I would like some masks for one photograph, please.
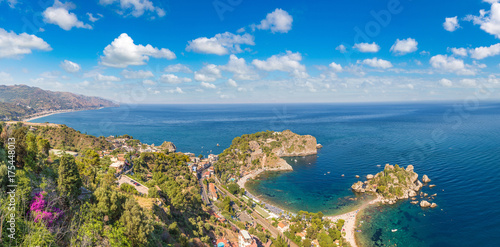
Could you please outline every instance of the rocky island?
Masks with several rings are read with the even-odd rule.
[[[280,132],[268,131],[251,134],[247,134],[234,138],[230,147],[226,149],[223,153],[219,155],[219,160],[215,166],[217,173],[223,178],[227,180],[233,178],[237,180],[241,177],[258,170],[279,171],[294,170],[282,157],[301,156],[313,155],[317,154],[317,149],[322,147],[317,142],[316,138],[310,135],[299,135],[289,130]]]
[[[379,201],[385,204],[395,204],[398,200],[411,198],[413,204],[417,204],[416,198],[424,184],[430,182],[430,180],[427,175],[423,175],[423,183],[418,179],[419,175],[414,170],[413,165],[408,165],[406,169],[397,165],[392,165],[386,164],[383,171],[380,172],[375,175],[368,174],[365,182],[359,181],[353,184],[351,187],[354,192],[361,193],[371,193],[377,195]],[[419,203],[421,207],[436,207],[437,204],[423,200]],[[427,197],[427,194],[420,192],[421,197]]]

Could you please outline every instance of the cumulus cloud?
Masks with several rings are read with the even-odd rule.
[[[474,75],[476,71],[470,70],[472,69],[466,67],[463,60],[452,57],[448,57],[447,55],[438,55],[431,57],[430,62],[431,66],[442,71],[455,73],[461,75]]]
[[[354,49],[356,49],[361,52],[366,53],[375,53],[379,51],[380,50],[380,46],[374,42],[372,43],[358,43],[353,46]]]
[[[185,78],[179,77],[173,74],[165,74],[161,76],[159,80],[160,82],[172,84],[177,84],[182,83],[189,82],[193,81],[189,78]]]
[[[347,52],[347,48],[342,44],[338,46],[334,49],[337,50],[341,53],[345,53]]]
[[[305,65],[301,64],[302,57],[299,52],[293,53],[291,51],[287,51],[286,54],[278,55],[274,55],[270,57],[266,60],[261,60],[255,59],[251,62],[254,66],[261,70],[268,71],[280,71],[289,72],[293,76],[299,78],[307,78],[308,76]]]
[[[475,79],[462,79],[461,81],[462,85],[466,86],[467,87],[475,87],[477,84]]]
[[[459,56],[466,57],[468,54],[467,49],[463,48],[452,48],[450,49],[453,54],[457,56]]]
[[[59,0],[55,0],[54,5],[46,9],[42,14],[44,18],[44,22],[57,25],[63,29],[67,31],[71,30],[74,27],[79,28],[92,29],[92,25],[86,24],[81,21],[79,21],[77,17],[74,13],[68,12],[76,7],[73,3],[69,2],[63,4]]]
[[[216,34],[213,38],[202,37],[189,41],[186,50],[191,51],[198,53],[224,55],[231,53],[238,53],[242,52],[241,45],[255,45],[253,36],[249,34],[237,35],[227,32],[220,34]]]
[[[167,93],[174,93],[183,94],[184,92],[180,87],[176,87],[175,89],[166,90]]]
[[[200,70],[195,72],[194,75],[194,79],[197,81],[203,81],[212,82],[222,77],[220,69],[215,65],[213,64],[207,64]]]
[[[239,80],[254,80],[259,79],[259,75],[249,66],[248,66],[244,58],[239,58],[236,56],[232,54],[227,65],[219,66],[221,70],[232,72],[234,75],[234,79]]]
[[[120,81],[120,78],[119,78],[115,76],[101,75],[103,74],[98,73],[95,77],[96,80],[99,81],[115,82]]]
[[[333,62],[329,64],[329,67],[333,69],[335,73],[336,72],[342,72],[342,70],[343,70],[341,65],[339,64],[335,64],[337,63]]]
[[[495,44],[488,47],[479,47],[472,49],[469,50],[471,57],[478,60],[483,59],[487,57],[499,55],[500,53],[500,43],[496,44]]]
[[[103,15],[98,13],[95,17],[92,13],[87,13],[87,14],[89,21],[94,22],[98,21],[99,19],[103,17]]]
[[[166,67],[165,66],[164,72],[173,73],[181,72],[184,73],[192,73],[192,70],[188,67],[186,65],[180,64],[173,64],[175,65],[170,65]]]
[[[211,89],[215,89],[217,87],[213,84],[205,82],[201,82],[200,85],[205,88]]]
[[[147,0],[100,0],[99,3],[104,6],[115,5],[119,7],[118,14],[123,15],[131,15],[135,17],[141,17],[144,13],[148,12],[159,17],[163,17],[166,13],[162,8],[155,6],[151,1]]]
[[[495,35],[496,38],[500,38],[500,3],[496,1],[489,1],[491,4],[491,10],[485,11],[484,9],[480,10],[480,16],[468,15],[464,20],[472,21],[476,25],[480,25],[481,29],[490,34]]]
[[[74,73],[78,72],[81,68],[81,66],[79,64],[72,62],[68,60],[65,60],[60,63],[60,67],[66,71],[66,72],[70,73]]]
[[[266,18],[261,21],[260,24],[253,26],[255,27],[262,30],[270,30],[274,33],[278,32],[283,33],[287,33],[292,27],[293,18],[287,12],[279,8],[276,9],[276,10],[271,13],[267,14]]]
[[[439,80],[439,82],[442,86],[447,87],[451,87],[453,85],[452,81],[445,78],[441,78],[443,79]]]
[[[155,76],[154,75],[151,71],[140,70],[136,71],[124,70],[121,73],[121,75],[126,79],[143,79],[151,77]]]
[[[237,87],[238,85],[236,81],[232,79],[228,79],[227,84],[232,87]]]
[[[460,28],[460,25],[459,25],[457,16],[453,17],[445,18],[445,22],[443,24],[444,29],[450,32],[454,32],[456,29]]]
[[[153,57],[158,58],[175,59],[176,57],[174,53],[168,49],[164,48],[159,49],[154,47],[149,44],[145,46],[141,45],[135,45],[132,39],[125,33],[123,33],[104,49],[104,56],[101,56],[101,64],[106,66],[120,68],[124,68],[130,65],[144,65],[148,61],[150,56]]]
[[[0,58],[13,57],[17,57],[26,54],[31,54],[33,50],[38,50],[49,51],[53,49],[48,44],[42,39],[34,35],[30,35],[26,33],[17,34],[12,31],[8,32],[4,29],[0,28]]]
[[[148,85],[156,85],[156,82],[152,80],[143,80],[143,84]]]
[[[394,45],[391,47],[390,51],[398,55],[402,55],[410,53],[417,51],[418,42],[414,39],[410,38],[409,38],[401,40],[397,39]]]
[[[362,63],[371,67],[385,69],[393,67],[392,63],[389,61],[381,59],[379,59],[375,57],[375,58],[370,59],[366,59],[362,61]]]

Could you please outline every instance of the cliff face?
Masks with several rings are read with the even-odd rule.
[[[234,139],[232,145],[219,156],[219,161],[216,165],[216,169],[221,173],[225,173],[228,176],[240,177],[239,176],[258,169],[275,170],[294,170],[282,157],[291,156],[304,156],[317,154],[317,142],[315,137],[308,135],[298,135],[289,130],[281,132],[274,132],[270,131],[241,136]]]

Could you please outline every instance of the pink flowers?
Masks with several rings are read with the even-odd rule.
[[[33,199],[34,199],[30,206],[31,215],[34,217],[34,222],[43,222],[47,224],[47,226],[51,226],[63,213],[62,210],[56,207],[53,207],[47,210],[47,203],[44,199],[44,193],[46,192],[40,192],[42,193],[37,193]]]

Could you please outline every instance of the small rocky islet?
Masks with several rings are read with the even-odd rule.
[[[361,193],[370,193],[377,196],[381,203],[386,204],[395,204],[398,200],[411,199],[411,204],[418,204],[423,208],[433,208],[437,207],[437,203],[430,202],[427,200],[432,200],[437,194],[430,195],[422,192],[418,193],[424,185],[428,184],[432,180],[426,175],[422,175],[422,181],[418,180],[419,175],[414,170],[414,165],[409,165],[405,168],[394,165],[386,164],[383,171],[380,172],[375,175],[369,174],[366,177],[366,182],[359,181],[353,184],[351,188],[354,192]],[[420,203],[416,200],[419,194],[422,199]],[[433,188],[436,185],[432,185]]]

